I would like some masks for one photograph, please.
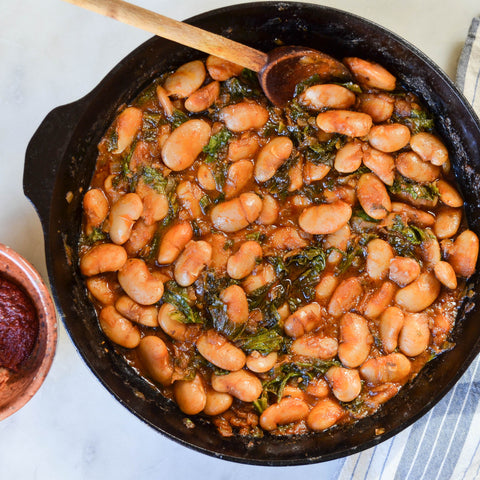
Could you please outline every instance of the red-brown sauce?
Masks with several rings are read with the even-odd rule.
[[[4,277],[0,276],[0,367],[4,367],[14,371],[18,371],[22,364],[32,353],[38,333],[38,320],[35,308],[27,294],[17,285]]]

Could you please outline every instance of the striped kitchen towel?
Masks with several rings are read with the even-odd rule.
[[[480,478],[480,357],[477,357],[470,367],[455,386],[432,410],[413,425],[391,439],[375,447],[342,460],[343,464],[338,480],[476,480]],[[472,22],[458,65],[456,83],[480,116],[480,17],[475,17]]]

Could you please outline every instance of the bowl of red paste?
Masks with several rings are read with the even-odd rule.
[[[30,400],[42,384],[50,368],[55,353],[57,334],[55,309],[47,287],[34,267],[16,252],[7,246],[0,244],[0,421],[18,410]]]

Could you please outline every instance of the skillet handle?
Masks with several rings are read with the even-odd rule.
[[[58,107],[49,112],[34,134],[26,149],[23,179],[23,187],[24,193],[34,206],[45,229],[48,224],[57,173],[60,164],[85,105],[83,98],[73,103]]]

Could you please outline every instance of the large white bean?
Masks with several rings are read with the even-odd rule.
[[[306,232],[312,234],[328,234],[336,232],[346,224],[350,220],[352,213],[352,209],[350,205],[343,201],[339,200],[333,203],[317,205],[304,209],[299,218],[299,226]]]
[[[297,338],[292,344],[290,348],[291,352],[298,355],[326,360],[327,359],[332,359],[337,354],[338,348],[338,343],[335,338],[327,337],[320,334],[310,333]]]
[[[234,132],[243,132],[249,130],[257,130],[263,127],[267,122],[269,117],[268,110],[264,107],[254,102],[244,101],[223,108],[220,113],[220,119],[224,122],[228,129]]]
[[[297,310],[286,319],[284,323],[284,329],[287,335],[293,338],[298,338],[311,331],[320,323],[322,318],[320,305],[314,302],[301,307]]]
[[[135,193],[127,193],[114,203],[112,206],[109,218],[109,234],[111,239],[115,244],[122,245],[129,239],[135,221],[139,219],[143,211],[143,204],[139,195]]]
[[[329,398],[322,398],[317,402],[308,415],[307,422],[308,427],[314,431],[323,431],[335,425],[346,413],[340,405],[336,401]]]
[[[340,319],[340,343],[338,349],[338,356],[343,365],[349,368],[355,368],[361,365],[368,357],[373,340],[373,337],[370,332],[367,321],[362,316],[352,313],[347,313]]]
[[[393,185],[395,176],[395,162],[394,157],[390,154],[371,147],[368,144],[363,147],[363,164],[370,169],[381,181],[387,185]]]
[[[398,337],[404,323],[404,314],[398,307],[389,307],[382,313],[380,320],[380,334],[383,350],[387,353],[392,353],[397,348],[398,342]]]
[[[158,325],[157,318],[157,307],[153,306],[144,306],[137,303],[129,297],[123,294],[115,303],[115,307],[119,313],[128,319],[145,326],[151,327],[155,327]]]
[[[277,170],[290,156],[293,149],[293,143],[288,136],[278,136],[272,138],[260,151],[257,156],[255,164],[254,176],[257,182],[265,182],[274,176]]]
[[[140,341],[140,332],[137,326],[133,325],[129,320],[125,318],[116,310],[114,306],[110,305],[105,307],[100,311],[99,318],[99,322],[103,332],[113,342],[123,347],[131,349],[136,347]]]
[[[420,274],[421,270],[419,263],[415,259],[408,257],[396,257],[391,260],[389,267],[389,276],[390,280],[394,281],[399,287],[404,287],[412,282],[418,278]]]
[[[358,370],[354,369],[348,369],[343,367],[333,366],[326,372],[325,377],[327,381],[330,385],[333,393],[338,400],[344,402],[349,402],[357,398],[361,391],[362,386]]]
[[[395,90],[396,86],[396,78],[382,66],[376,63],[372,62],[356,57],[348,57],[343,60],[353,74],[356,80],[362,85],[367,87],[390,91]]]
[[[465,277],[471,276],[475,271],[479,249],[479,240],[476,234],[470,230],[465,230],[454,241],[452,250],[448,252],[448,260],[458,276]]]
[[[185,98],[189,96],[199,88],[203,83],[206,77],[206,71],[203,62],[199,60],[194,60],[196,61],[189,62],[181,66],[172,74],[165,81],[164,87],[169,95],[178,97],[179,98]]]
[[[113,151],[114,154],[121,154],[126,148],[130,146],[141,127],[142,123],[142,111],[135,107],[128,107],[121,112],[116,121],[116,129],[117,143],[116,147]]]
[[[246,356],[241,349],[237,347],[223,336],[211,328],[205,332],[197,339],[196,344],[197,349],[202,356],[218,367],[225,370],[234,371],[240,370],[245,364],[246,360]]]
[[[161,299],[164,289],[162,281],[154,277],[149,271],[147,266],[143,260],[136,258],[129,258],[124,265],[118,272],[118,280],[123,289],[129,297],[139,304],[144,305],[152,305]]]
[[[109,209],[109,203],[102,189],[96,188],[87,191],[83,199],[83,209],[86,219],[85,229],[87,234],[90,234],[94,228],[99,227],[107,217]]]
[[[299,398],[289,397],[284,397],[279,402],[272,405],[262,412],[260,419],[260,426],[265,430],[272,431],[278,428],[278,426],[300,421],[307,417],[309,410],[308,404]]]
[[[353,137],[362,137],[368,134],[372,125],[372,120],[370,116],[364,113],[347,110],[331,110],[317,114],[316,120],[317,126],[326,133],[337,133]]]
[[[371,146],[378,150],[389,153],[394,152],[403,148],[409,143],[410,137],[410,131],[407,126],[397,123],[391,123],[393,124],[381,125],[377,125],[372,127],[368,135],[368,140]]]
[[[409,313],[404,314],[404,322],[398,338],[398,345],[401,352],[408,356],[413,357],[417,356],[426,350],[429,344],[430,337],[429,322],[427,315],[420,313],[415,314]]]
[[[425,161],[431,162],[433,165],[440,166],[444,164],[448,161],[448,151],[445,146],[440,140],[439,138],[432,134],[427,132],[421,132],[412,136],[410,140],[410,148],[416,153]]]
[[[361,376],[370,384],[376,385],[393,382],[399,382],[405,379],[409,374],[411,370],[411,363],[402,353],[392,353],[391,354],[370,359],[363,364],[360,369]]]
[[[143,366],[147,371],[149,376],[154,380],[165,386],[171,385],[172,381],[173,371],[174,371],[172,358],[163,340],[156,336],[150,335],[142,338],[138,346],[137,351],[138,356]]]
[[[164,144],[161,152],[163,161],[168,168],[175,171],[181,171],[191,166],[203,149],[208,143],[211,135],[211,128],[209,124],[203,120],[199,119],[193,119],[187,121],[174,130],[167,139]]]
[[[188,415],[194,415],[202,412],[206,405],[207,398],[205,386],[201,375],[197,372],[193,380],[189,381],[185,380],[178,380],[174,382],[173,389],[175,399],[181,411]]]
[[[339,317],[354,307],[360,300],[363,294],[363,288],[360,281],[357,277],[351,277],[342,281],[335,290],[328,304],[328,313],[335,317]]]
[[[363,143],[357,140],[354,140],[347,143],[337,151],[334,162],[334,167],[338,172],[343,173],[351,173],[357,170],[361,166],[363,157]]]
[[[88,276],[92,276],[106,272],[113,272],[122,268],[127,260],[127,254],[123,246],[107,243],[94,246],[84,254],[80,260],[80,270],[83,275]]]
[[[414,152],[409,151],[401,153],[396,157],[395,164],[396,168],[401,175],[416,182],[421,183],[433,182],[439,177],[441,172],[440,167],[434,165],[421,159],[421,157]]]
[[[240,195],[240,196],[217,205],[212,209],[210,214],[213,223],[216,228],[224,232],[235,232],[244,228],[255,221],[259,216],[262,209],[262,201],[259,196],[252,192],[248,192]]]
[[[170,227],[161,240],[157,261],[161,264],[169,264],[174,262],[178,257],[185,247],[185,245],[193,238],[193,230],[189,222],[184,222]]]
[[[237,195],[246,187],[252,178],[254,169],[252,162],[249,160],[239,160],[231,165],[228,170],[224,189],[225,197],[228,199]]]
[[[351,107],[355,102],[356,98],[355,94],[346,88],[335,84],[319,84],[307,88],[299,97],[300,103],[314,110],[320,110],[324,108],[347,109]]]
[[[383,182],[374,174],[370,173],[366,173],[361,176],[358,182],[356,191],[358,199],[362,207],[368,215],[375,219],[380,220],[386,217],[391,210],[391,200]]]
[[[229,257],[227,264],[227,272],[231,278],[238,279],[242,279],[251,273],[257,263],[257,261],[262,259],[263,253],[262,248],[258,242],[254,241],[247,241],[242,244],[237,252],[233,255]]]
[[[388,274],[390,263],[394,256],[393,250],[389,243],[381,239],[372,239],[367,246],[367,253],[366,270],[369,276],[373,280],[381,280],[386,278]]]
[[[249,312],[248,302],[244,289],[238,285],[232,285],[221,291],[219,298],[226,306],[226,312],[231,322],[238,324],[244,324],[248,320]]]
[[[198,241],[190,240],[186,245],[183,251],[175,262],[174,273],[174,277],[178,284],[185,287],[190,285],[196,281],[203,269],[211,263],[212,255],[212,246],[207,242],[202,240]]]
[[[258,399],[262,392],[262,384],[258,377],[254,374],[245,370],[239,370],[225,375],[212,374],[211,382],[213,389],[219,392],[227,393],[240,400],[246,402],[252,402]]]
[[[423,272],[418,278],[418,279],[398,291],[395,296],[396,303],[409,312],[420,312],[432,304],[436,299],[440,291],[440,284],[432,272]]]

